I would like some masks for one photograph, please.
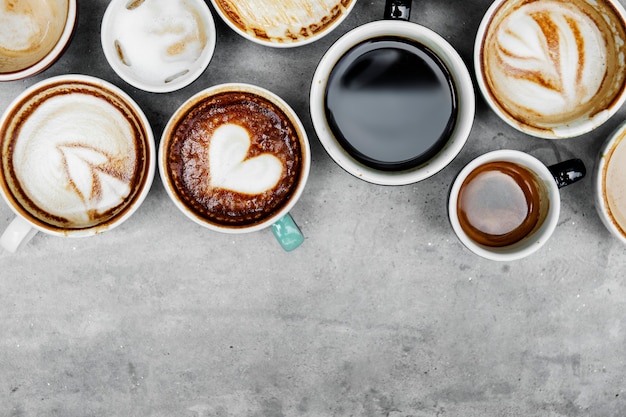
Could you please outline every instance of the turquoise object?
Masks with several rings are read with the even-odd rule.
[[[304,237],[298,226],[290,215],[286,213],[286,215],[273,224],[272,225],[272,230],[274,235],[285,251],[289,252],[300,246],[304,242]]]

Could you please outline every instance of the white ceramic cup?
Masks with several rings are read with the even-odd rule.
[[[471,78],[464,62],[454,48],[442,37],[428,28],[402,20],[382,20],[365,24],[347,33],[334,43],[319,62],[312,81],[310,92],[310,111],[313,124],[318,137],[329,156],[341,167],[349,173],[360,179],[376,184],[387,185],[401,185],[418,182],[432,176],[448,165],[459,153],[468,139],[474,119],[475,111],[475,96]],[[420,45],[435,54],[447,69],[455,89],[456,103],[456,122],[444,146],[433,156],[425,162],[411,168],[399,170],[381,170],[361,162],[351,155],[341,144],[331,128],[325,111],[326,91],[330,75],[340,59],[354,47],[365,42],[389,37],[399,39],[405,39]],[[408,18],[406,11],[410,6],[410,2],[403,1],[407,5],[397,10],[399,15]],[[421,132],[415,131],[416,139]]]
[[[199,225],[218,232],[235,234],[254,232],[271,226],[275,236],[285,250],[291,251],[303,243],[304,237],[289,213],[303,193],[310,170],[310,148],[306,132],[297,114],[282,98],[264,88],[244,83],[230,83],[213,86],[197,93],[180,106],[171,117],[164,130],[159,147],[158,164],[161,178],[168,195],[178,209],[189,219]],[[206,206],[198,210],[193,207],[203,204],[198,201],[207,197],[203,194],[205,190],[216,196],[221,193],[231,193],[245,207],[265,205],[262,199],[257,204],[257,196],[273,194],[272,200],[280,201],[274,208],[256,218],[257,212],[238,215],[223,214],[213,215]],[[250,183],[256,184],[258,178],[272,178],[275,165],[252,169],[253,160],[259,157],[272,160],[273,150],[280,148],[279,143],[291,141],[285,137],[287,129],[297,143],[290,152],[293,156],[289,160],[279,164],[278,177],[256,190],[248,190]],[[190,155],[188,163],[183,161],[181,147],[194,149],[193,155],[205,155],[201,161]],[[203,178],[192,186],[184,183],[187,176]],[[293,184],[287,185],[278,178],[286,172]],[[252,105],[248,104],[251,96],[261,98]],[[194,187],[191,193],[181,191],[181,187]],[[179,175],[173,164],[187,171]],[[197,165],[202,165],[201,172],[195,172]],[[281,194],[283,189],[289,189],[289,193]],[[230,97],[235,97],[231,104]]]
[[[26,78],[39,73],[54,63],[61,55],[66,48],[73,34],[77,18],[77,0],[47,0],[43,1],[21,0],[16,2],[10,7],[6,3],[3,7],[0,26],[0,81],[10,81]]]
[[[542,0],[530,2],[523,0],[495,0],[485,13],[475,38],[474,64],[478,86],[488,105],[500,118],[515,129],[532,136],[549,139],[569,138],[582,135],[600,126],[616,113],[626,100],[626,79],[624,47],[626,40],[626,12],[618,0],[574,0],[570,1]]]
[[[239,35],[251,41],[261,45],[278,48],[288,48],[306,45],[316,41],[327,35],[343,22],[358,0],[294,0],[287,2],[260,0],[210,0],[218,14],[227,25]]]
[[[143,1],[113,0],[107,8],[102,21],[101,32],[101,43],[106,58],[110,66],[124,81],[137,88],[151,92],[164,93],[178,90],[192,83],[203,73],[211,61],[216,46],[216,30],[211,12],[204,0],[151,0]]]
[[[626,139],[626,122],[620,125],[605,141],[598,154],[594,170],[594,189],[596,209],[600,218],[610,233],[622,242],[626,244]]]
[[[137,103],[119,88],[101,79],[83,75],[64,75],[47,79],[28,88],[11,103],[0,119],[0,148],[2,152],[0,175],[0,195],[16,215],[0,238],[0,244],[7,250],[13,252],[23,245],[39,231],[53,236],[70,237],[92,236],[117,227],[133,215],[147,196],[156,170],[155,146],[152,129],[145,115]]]
[[[560,199],[559,188],[577,181],[583,178],[586,172],[582,161],[576,159],[567,161],[548,167],[534,157],[524,152],[513,150],[497,150],[482,155],[473,160],[462,169],[452,184],[448,204],[448,213],[450,222],[454,231],[461,243],[474,253],[484,258],[496,261],[513,261],[529,256],[541,248],[552,235],[558,223],[560,211]],[[493,246],[482,244],[471,238],[459,219],[459,195],[466,179],[478,168],[494,162],[508,162],[521,166],[532,174],[539,190],[540,199],[538,209],[541,214],[537,223],[526,235],[516,242],[505,246]]]

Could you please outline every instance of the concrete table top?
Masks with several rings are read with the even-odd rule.
[[[590,172],[601,143],[626,117],[625,108],[593,133],[560,142],[531,138],[506,125],[487,106],[477,90],[477,114],[469,141],[452,164],[431,178],[412,185],[389,187],[369,184],[346,173],[329,158],[314,133],[308,110],[308,91],[317,62],[332,43],[351,28],[383,17],[383,1],[359,0],[349,17],[330,35],[312,44],[292,49],[274,49],[252,43],[233,32],[214,12],[218,33],[216,52],[206,72],[194,83],[174,93],[158,94],[137,90],[120,79],[107,64],[100,43],[99,29],[107,0],[80,0],[78,28],[66,53],[47,71],[26,80],[0,83],[0,112],[26,87],[56,74],[81,73],[100,77],[121,87],[141,105],[151,122],[157,142],[171,113],[190,96],[209,86],[234,80],[264,86],[284,98],[299,114],[310,136],[313,158],[308,186],[292,213],[307,239],[295,252],[284,253],[268,229],[245,235],[225,235],[201,228],[184,217],[169,200],[157,175],[146,201],[130,220],[112,231],[91,238],[67,239],[39,234],[15,255],[0,250],[0,417],[77,416],[223,417],[358,416],[426,417],[431,416],[626,416],[626,247],[606,231],[595,211],[591,178],[561,190],[562,206],[559,226],[549,242],[534,255],[514,263],[497,263],[479,258],[461,245],[448,223],[446,204],[448,191],[455,176],[468,161],[488,151],[504,148],[526,151],[548,164],[575,157],[582,158]],[[410,20],[431,28],[448,40],[459,52],[473,75],[473,38],[490,0],[445,1],[415,0]],[[0,231],[14,218],[4,201],[0,206]]]

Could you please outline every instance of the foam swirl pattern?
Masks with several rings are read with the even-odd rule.
[[[137,167],[137,151],[135,147],[132,126],[120,111],[104,99],[87,94],[74,93],[70,95],[58,95],[47,100],[34,110],[21,127],[18,140],[13,145],[12,164],[17,182],[25,195],[37,209],[61,224],[76,228],[89,227],[102,221],[109,211],[123,204],[131,192],[131,186]]]
[[[606,91],[616,88],[611,84],[618,65],[614,61],[619,60],[623,63],[623,52],[620,57],[611,47],[615,35],[603,17],[590,5],[583,1],[564,2],[547,0],[538,2],[525,2],[515,9],[504,11],[501,20],[494,19],[491,31],[483,47],[483,68],[489,88],[501,107],[523,123],[544,127],[548,127],[587,117],[592,117],[607,106]]]

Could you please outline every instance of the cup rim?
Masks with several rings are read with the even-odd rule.
[[[121,79],[132,86],[147,92],[160,93],[166,93],[179,90],[189,85],[199,78],[206,70],[213,57],[215,51],[217,34],[214,20],[211,12],[206,2],[199,0],[192,0],[197,6],[206,24],[207,43],[200,56],[193,65],[195,69],[167,84],[155,84],[144,81],[134,75],[131,71],[127,71],[118,59],[111,42],[112,32],[112,23],[115,19],[115,15],[118,10],[127,0],[112,0],[107,7],[103,16],[101,24],[100,38],[101,46],[108,64]]]
[[[224,23],[226,23],[231,29],[244,38],[258,44],[279,49],[284,49],[302,46],[312,43],[326,36],[337,28],[347,17],[351,12],[358,0],[351,0],[345,13],[344,13],[333,22],[326,30],[301,40],[297,40],[293,42],[275,42],[258,38],[251,34],[243,30],[233,23],[227,15],[222,11],[221,7],[217,4],[217,0],[211,0],[213,7]]]
[[[472,79],[464,62],[456,50],[442,37],[430,29],[412,22],[383,20],[367,23],[351,30],[336,41],[327,51],[321,59],[315,71],[310,90],[310,113],[314,128],[321,143],[328,154],[340,167],[357,178],[377,185],[405,185],[417,182],[433,176],[444,168],[458,155],[468,139],[473,125],[475,113],[475,97]],[[437,54],[450,71],[457,89],[458,103],[458,119],[451,137],[443,148],[428,161],[416,167],[401,171],[382,171],[366,166],[349,155],[337,141],[328,125],[324,110],[324,95],[330,72],[342,56],[350,49],[365,40],[383,36],[393,36],[405,38],[420,42]]]
[[[17,203],[11,194],[3,175],[0,175],[0,195],[7,205],[15,215],[20,217],[37,230],[50,235],[75,238],[92,236],[115,228],[123,223],[137,211],[147,196],[154,179],[156,168],[156,149],[153,131],[148,119],[139,105],[126,93],[122,89],[107,81],[94,76],[81,74],[64,74],[45,79],[29,87],[17,96],[9,105],[0,118],[0,131],[10,115],[14,112],[15,108],[25,98],[36,91],[45,89],[51,85],[66,82],[76,82],[94,85],[114,94],[123,100],[135,112],[145,129],[146,139],[147,168],[144,181],[140,184],[141,190],[120,215],[102,224],[97,224],[89,227],[72,229],[73,228],[47,227],[43,221],[35,221],[28,211],[16,207]],[[1,165],[0,170],[4,170]]]
[[[240,234],[254,232],[268,227],[290,212],[301,197],[309,177],[311,162],[311,151],[307,133],[297,113],[287,102],[275,93],[265,88],[252,84],[246,83],[231,82],[214,85],[198,92],[189,98],[174,111],[163,130],[158,150],[158,168],[160,177],[167,194],[178,210],[195,223],[211,230],[229,234]],[[284,206],[274,214],[261,221],[249,225],[239,226],[233,226],[219,225],[197,215],[192,212],[177,196],[166,170],[167,160],[167,146],[169,146],[171,132],[177,122],[177,118],[185,114],[199,101],[221,92],[236,92],[239,91],[247,92],[259,95],[275,104],[285,112],[298,130],[303,162],[298,185]]]
[[[518,131],[537,138],[558,140],[579,137],[594,130],[603,124],[616,114],[626,101],[626,79],[619,92],[609,108],[599,112],[589,120],[577,123],[571,123],[562,128],[543,128],[523,123],[502,110],[495,102],[494,98],[486,84],[482,69],[483,44],[490,24],[499,9],[510,0],[495,0],[483,15],[475,37],[474,44],[473,59],[475,76],[479,89],[484,100],[492,111],[504,122]],[[603,0],[612,6],[620,19],[626,31],[626,10],[618,1],[610,0]]]
[[[560,212],[560,194],[557,184],[549,170],[543,163],[533,156],[521,151],[505,149],[488,152],[477,157],[469,162],[457,175],[451,186],[448,202],[448,215],[450,223],[457,237],[465,247],[477,255],[493,261],[512,261],[524,258],[538,251],[549,239],[555,230],[558,223]],[[518,163],[533,171],[546,186],[550,200],[548,215],[539,229],[532,234],[532,238],[527,237],[511,245],[499,248],[491,248],[477,243],[470,239],[463,230],[458,219],[457,209],[458,195],[464,180],[474,169],[486,163],[496,161],[509,161]]]
[[[626,245],[626,230],[620,227],[613,218],[611,211],[605,196],[605,188],[606,170],[612,154],[615,150],[626,137],[626,121],[624,121],[607,137],[598,152],[595,163],[594,174],[594,186],[595,204],[596,210],[602,222],[611,234]]]
[[[10,72],[0,73],[0,82],[7,81],[14,81],[30,77],[40,73],[48,68],[61,56],[68,46],[75,30],[77,19],[77,0],[68,0],[68,8],[67,17],[60,37],[52,49],[40,60],[30,66],[20,70]]]

